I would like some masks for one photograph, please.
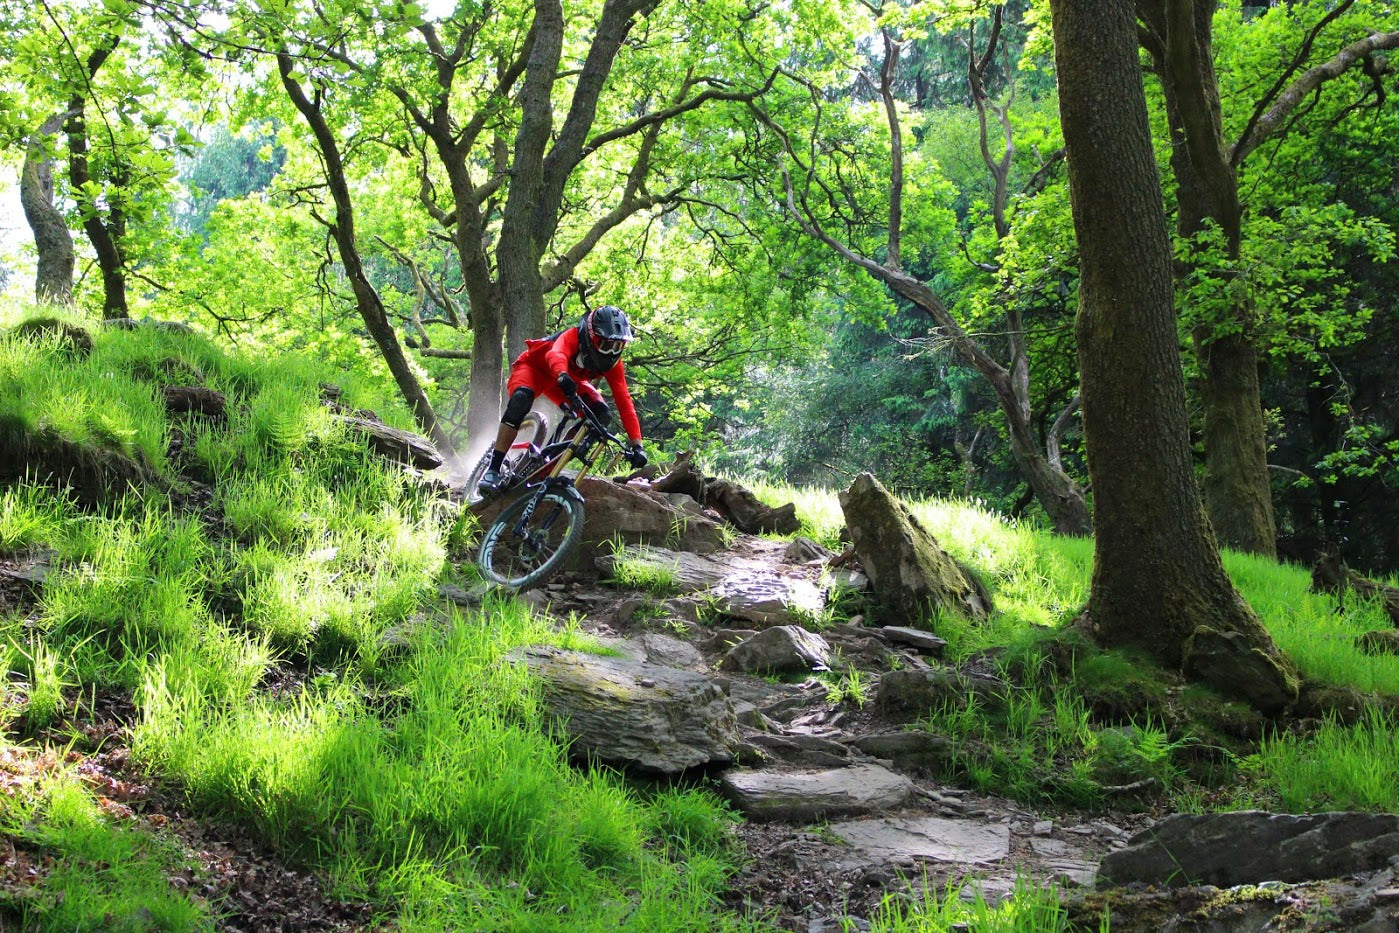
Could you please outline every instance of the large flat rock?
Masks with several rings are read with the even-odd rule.
[[[514,653],[510,659],[522,662],[542,680],[544,697],[551,717],[561,725],[575,752],[610,765],[672,775],[695,767],[730,764],[740,743],[735,709],[721,687],[701,674],[629,658],[607,657],[537,645]]]
[[[722,551],[725,541],[718,523],[702,515],[695,515],[675,509],[663,495],[636,484],[622,484],[588,475],[576,486],[584,498],[584,525],[580,546],[564,561],[564,570],[582,571],[600,566],[617,541],[636,546],[670,544],[677,549],[666,553],[694,556]],[[472,509],[483,528],[493,522],[503,510],[516,500],[521,493],[513,492],[474,503]]]
[[[877,765],[866,764],[851,767],[809,771],[732,770],[721,776],[721,789],[749,819],[805,823],[833,816],[857,815],[895,808],[906,803],[913,794],[913,785],[909,779]]]
[[[1296,815],[1251,811],[1229,813],[1172,815],[1132,837],[1127,848],[1106,855],[1099,869],[1099,886],[1120,885],[1135,882],[1172,886],[1203,884],[1225,887],[1269,881],[1306,882],[1383,869],[1399,852],[1399,815],[1340,812]]]
[[[930,861],[969,866],[983,866],[1004,860],[1010,853],[1010,834],[1007,826],[963,820],[952,820],[934,817],[904,819],[884,818],[832,823],[829,830],[852,848],[842,860],[846,867],[869,865],[905,866],[919,862]]]
[[[824,598],[819,588],[797,570],[784,573],[776,562],[729,552],[714,556],[651,546],[628,547],[619,554],[604,554],[595,561],[600,570],[610,573],[618,559],[667,570],[674,576],[677,590],[686,593],[703,592],[712,597],[714,606],[725,615],[764,626],[800,624],[818,616],[824,606]]]

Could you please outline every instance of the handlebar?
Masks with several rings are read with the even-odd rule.
[[[569,415],[587,423],[592,429],[600,434],[607,440],[615,444],[620,448],[624,449],[628,446],[623,440],[609,431],[598,418],[590,406],[580,401],[577,405],[571,404],[567,399],[563,409]]]

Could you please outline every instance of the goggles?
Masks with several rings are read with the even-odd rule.
[[[627,342],[625,339],[610,339],[594,337],[592,339],[593,346],[600,352],[607,355],[620,355]]]

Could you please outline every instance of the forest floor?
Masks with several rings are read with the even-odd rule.
[[[831,831],[834,819],[746,820],[736,826],[743,867],[733,880],[725,902],[740,914],[771,920],[784,930],[837,930],[860,927],[889,903],[913,904],[943,897],[948,886],[995,905],[1022,889],[1077,888],[1090,883],[1100,857],[1167,812],[1160,803],[1132,811],[1033,806],[940,780],[918,768],[907,774],[915,788],[910,802],[876,812],[868,823],[929,829],[940,838],[923,840],[921,853],[854,847]],[[700,654],[692,669],[716,673],[733,698],[782,694],[762,728],[744,730],[770,740],[764,769],[811,774],[827,752],[867,735],[903,728],[902,721],[879,715],[871,701],[886,662],[917,664],[916,651],[894,652],[864,670],[860,697],[836,699],[827,681],[815,676],[776,678],[717,671],[730,639],[755,625],[739,619],[682,622],[703,593],[672,600],[585,574],[572,574],[538,592],[525,594],[525,600],[619,653],[646,656],[635,640],[643,636],[679,637]],[[792,565],[781,556],[789,541],[740,535],[714,559],[754,575],[819,582],[821,561]],[[851,647],[861,634],[857,624],[820,628],[832,645]],[[857,753],[837,767],[871,759]]]
[[[179,851],[164,877],[170,888],[204,905],[217,905],[217,928],[235,933],[273,933],[277,931],[342,931],[371,929],[377,909],[372,904],[341,901],[328,893],[323,878],[290,864],[247,824],[214,819],[189,807],[184,791],[175,781],[155,775],[132,761],[130,739],[138,713],[129,694],[93,691],[66,704],[67,715],[35,733],[28,743],[0,747],[0,793],[13,798],[30,793],[36,784],[74,773],[92,795],[103,818],[113,825],[144,832],[174,842]],[[0,899],[18,902],[39,894],[59,864],[52,847],[28,842],[19,834],[0,835]],[[0,614],[28,615],[35,608],[30,590],[17,582],[35,569],[34,556],[0,556]],[[270,692],[287,692],[295,686],[284,682],[265,682],[259,687]],[[135,917],[136,928],[154,928],[156,920],[147,913],[145,922]],[[288,669],[277,667],[269,671],[285,682]]]

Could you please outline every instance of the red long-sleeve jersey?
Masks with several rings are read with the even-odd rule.
[[[574,326],[552,340],[546,338],[526,341],[526,349],[512,364],[507,389],[507,395],[522,386],[561,405],[565,399],[558,385],[558,376],[566,372],[575,382],[581,394],[594,401],[602,397],[590,381],[602,375],[608,384],[627,436],[632,443],[639,443],[643,435],[627,383],[624,365],[620,359],[611,368],[601,373],[584,369],[579,363],[578,329]]]

